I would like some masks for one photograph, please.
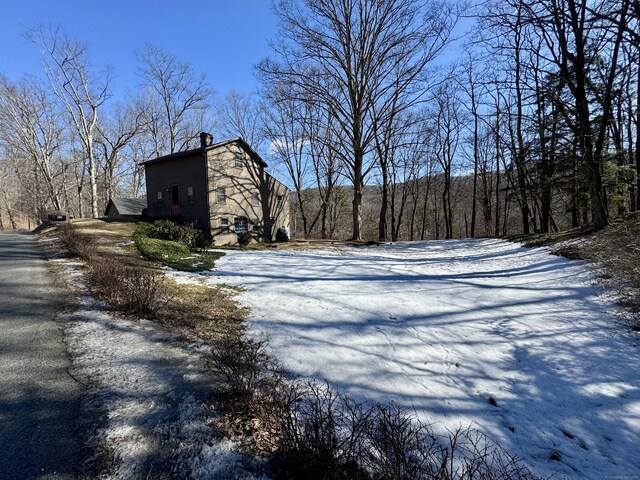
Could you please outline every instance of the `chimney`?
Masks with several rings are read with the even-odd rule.
[[[205,132],[201,132],[200,135],[200,140],[201,148],[204,148],[211,145],[212,143],[213,138],[211,134]]]

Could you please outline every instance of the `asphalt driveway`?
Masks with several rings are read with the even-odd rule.
[[[31,234],[0,233],[0,476],[4,479],[63,479],[74,478],[79,454],[79,446],[74,434],[74,427],[79,409],[80,386],[68,373],[69,360],[63,338],[61,326],[55,317],[64,304],[52,283],[52,279]]]

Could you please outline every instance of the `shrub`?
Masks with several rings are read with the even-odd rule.
[[[211,365],[220,383],[216,388],[222,395],[222,407],[236,417],[231,423],[244,422],[244,428],[252,429],[262,442],[262,451],[270,456],[270,467],[275,479],[334,480],[425,480],[429,479],[468,480],[479,478],[490,480],[531,479],[536,478],[520,461],[477,431],[461,428],[443,437],[435,436],[429,426],[420,422],[412,410],[395,405],[374,404],[370,407],[332,389],[327,383],[287,381],[282,371],[267,355],[265,342],[229,336],[214,347]]]
[[[265,350],[265,342],[236,336],[226,336],[218,342],[212,352],[211,362],[211,369],[221,382],[220,395],[224,403],[227,407],[246,414],[252,411],[254,400],[264,386],[270,379],[269,370],[274,366]]]
[[[141,253],[146,257],[151,260],[162,262],[168,259],[171,259],[189,256],[191,252],[187,246],[182,243],[173,241],[144,237],[141,236],[135,239],[136,245]]]
[[[155,316],[168,302],[164,285],[164,278],[162,273],[148,268],[127,266],[119,261],[94,258],[88,265],[88,275],[94,291],[98,297],[110,303],[118,309],[140,316]]]
[[[164,287],[164,277],[162,273],[151,269],[139,267],[125,267],[125,274],[121,279],[121,287],[123,295],[122,307],[133,314],[147,316],[155,316],[158,312],[168,301]]]
[[[362,468],[361,460],[364,455],[366,428],[369,413],[363,405],[344,395],[338,394],[328,384],[311,381],[303,384],[296,381],[288,390],[280,390],[286,394],[280,398],[280,419],[277,430],[278,436],[277,454],[274,458],[275,468],[280,478],[331,479],[369,479],[367,472]]]
[[[125,267],[122,262],[109,260],[102,258],[94,258],[87,266],[87,275],[90,281],[93,290],[99,298],[116,306],[121,301],[121,290],[119,287],[119,283],[124,274]]]
[[[212,252],[192,253],[187,246],[182,243],[166,240],[151,238],[141,235],[134,236],[137,249],[147,258],[177,270],[191,272],[196,272],[213,269],[217,259],[225,255],[224,252]]]
[[[205,250],[212,247],[214,242],[213,237],[209,231],[202,231],[198,230],[198,234],[196,237],[194,248],[197,250]]]
[[[210,233],[202,231],[191,225],[178,225],[168,220],[157,220],[147,232],[148,237],[183,243],[191,249],[205,249],[211,247],[213,241]]]
[[[71,255],[78,257],[84,260],[89,260],[95,253],[95,249],[96,247],[94,238],[84,234],[80,233],[79,229],[72,224],[68,223],[59,226],[60,238],[66,248]]]
[[[411,411],[392,403],[388,405],[375,404],[372,410],[367,435],[370,454],[365,457],[367,470],[371,472],[374,478],[382,478],[390,480],[409,480],[425,478],[433,478],[440,468],[440,448],[438,448],[436,439],[427,427],[422,424]]]
[[[237,234],[237,238],[238,244],[242,246],[246,246],[250,244],[252,239],[252,236],[250,232],[242,232]]]
[[[135,240],[141,237],[148,237],[150,232],[153,228],[153,224],[146,222],[137,222],[134,231],[132,235],[133,239]]]

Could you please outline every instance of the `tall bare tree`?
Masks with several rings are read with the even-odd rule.
[[[546,47],[538,51],[549,65],[549,73],[557,76],[571,94],[572,104],[558,103],[560,111],[575,135],[586,170],[590,193],[593,222],[596,227],[603,227],[608,223],[609,215],[606,190],[603,178],[603,169],[612,114],[613,99],[616,94],[614,83],[620,69],[619,58],[623,41],[630,16],[631,0],[621,0],[620,7],[616,12],[616,22],[611,22],[608,15],[610,3],[602,1],[594,2],[587,0],[538,0],[522,4],[524,20],[533,26],[533,33],[538,36]],[[598,69],[602,67],[604,62],[605,68],[602,85],[596,93],[593,89]],[[597,100],[591,98],[595,92]]]
[[[98,196],[96,168],[96,157],[94,145],[97,133],[98,113],[109,97],[110,70],[106,69],[100,73],[94,73],[88,58],[88,47],[58,29],[40,26],[28,31],[28,38],[40,47],[46,73],[54,92],[65,108],[83,146],[87,162],[91,201],[91,213],[93,217],[98,217]]]
[[[61,144],[64,125],[60,114],[46,89],[35,78],[27,77],[16,84],[12,84],[5,78],[0,76],[0,144],[5,152],[24,159],[28,165],[27,169],[34,174],[29,176],[28,183],[34,182],[38,190],[33,192],[39,197],[39,193],[45,197],[35,199],[44,208],[62,209],[60,190],[62,186],[60,165],[58,156]]]
[[[262,153],[266,138],[264,127],[265,122],[263,109],[259,103],[257,98],[252,95],[244,94],[234,91],[226,95],[223,101],[219,103],[217,114],[218,131],[227,139],[239,137],[246,141],[255,151]]]
[[[106,204],[110,198],[115,197],[119,171],[123,160],[123,152],[134,138],[142,129],[144,125],[144,111],[134,108],[138,102],[132,101],[133,106],[116,105],[107,121],[103,121],[99,129],[100,135],[97,141],[103,175],[104,187],[104,200]]]
[[[456,89],[451,80],[440,87],[437,94],[437,102],[435,138],[435,144],[437,151],[437,158],[442,169],[443,179],[442,200],[443,218],[445,225],[445,239],[452,239],[454,234],[453,229],[454,221],[453,217],[452,180],[461,131],[462,112],[460,100],[456,94]]]
[[[370,157],[374,136],[371,126],[373,105],[387,102],[395,96],[391,93],[394,89],[404,93],[401,104],[396,103],[394,109],[401,111],[416,103],[425,91],[413,88],[423,79],[426,67],[447,42],[457,16],[444,4],[419,2],[415,0],[280,0],[275,5],[275,13],[279,17],[282,42],[274,46],[280,61],[264,60],[258,68],[267,80],[291,86],[293,92],[304,92],[305,96],[321,104],[335,121],[336,129],[342,144],[333,146],[348,167],[348,174],[353,185],[353,239],[361,239],[362,191],[366,175],[372,166]]]
[[[204,74],[197,74],[191,64],[181,61],[174,55],[158,47],[148,44],[138,54],[141,65],[138,73],[142,81],[142,86],[147,89],[148,110],[147,115],[148,132],[156,146],[156,156],[187,149],[197,138],[199,132],[203,129],[204,115],[210,105],[211,90]]]

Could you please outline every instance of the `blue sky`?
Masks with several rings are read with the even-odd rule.
[[[135,52],[148,43],[161,47],[193,65],[197,72],[204,72],[219,97],[231,91],[252,92],[257,86],[252,67],[270,53],[268,42],[276,34],[276,19],[271,11],[271,0],[185,0],[181,1],[157,0],[153,2],[134,0],[110,0],[106,1],[84,0],[0,0],[0,72],[15,81],[24,73],[42,76],[40,55],[36,47],[25,40],[24,33],[29,27],[40,23],[58,25],[71,36],[89,45],[91,62],[97,67],[108,65],[113,67],[114,78],[112,88],[114,95],[121,98],[139,82],[135,74],[137,61]]]

